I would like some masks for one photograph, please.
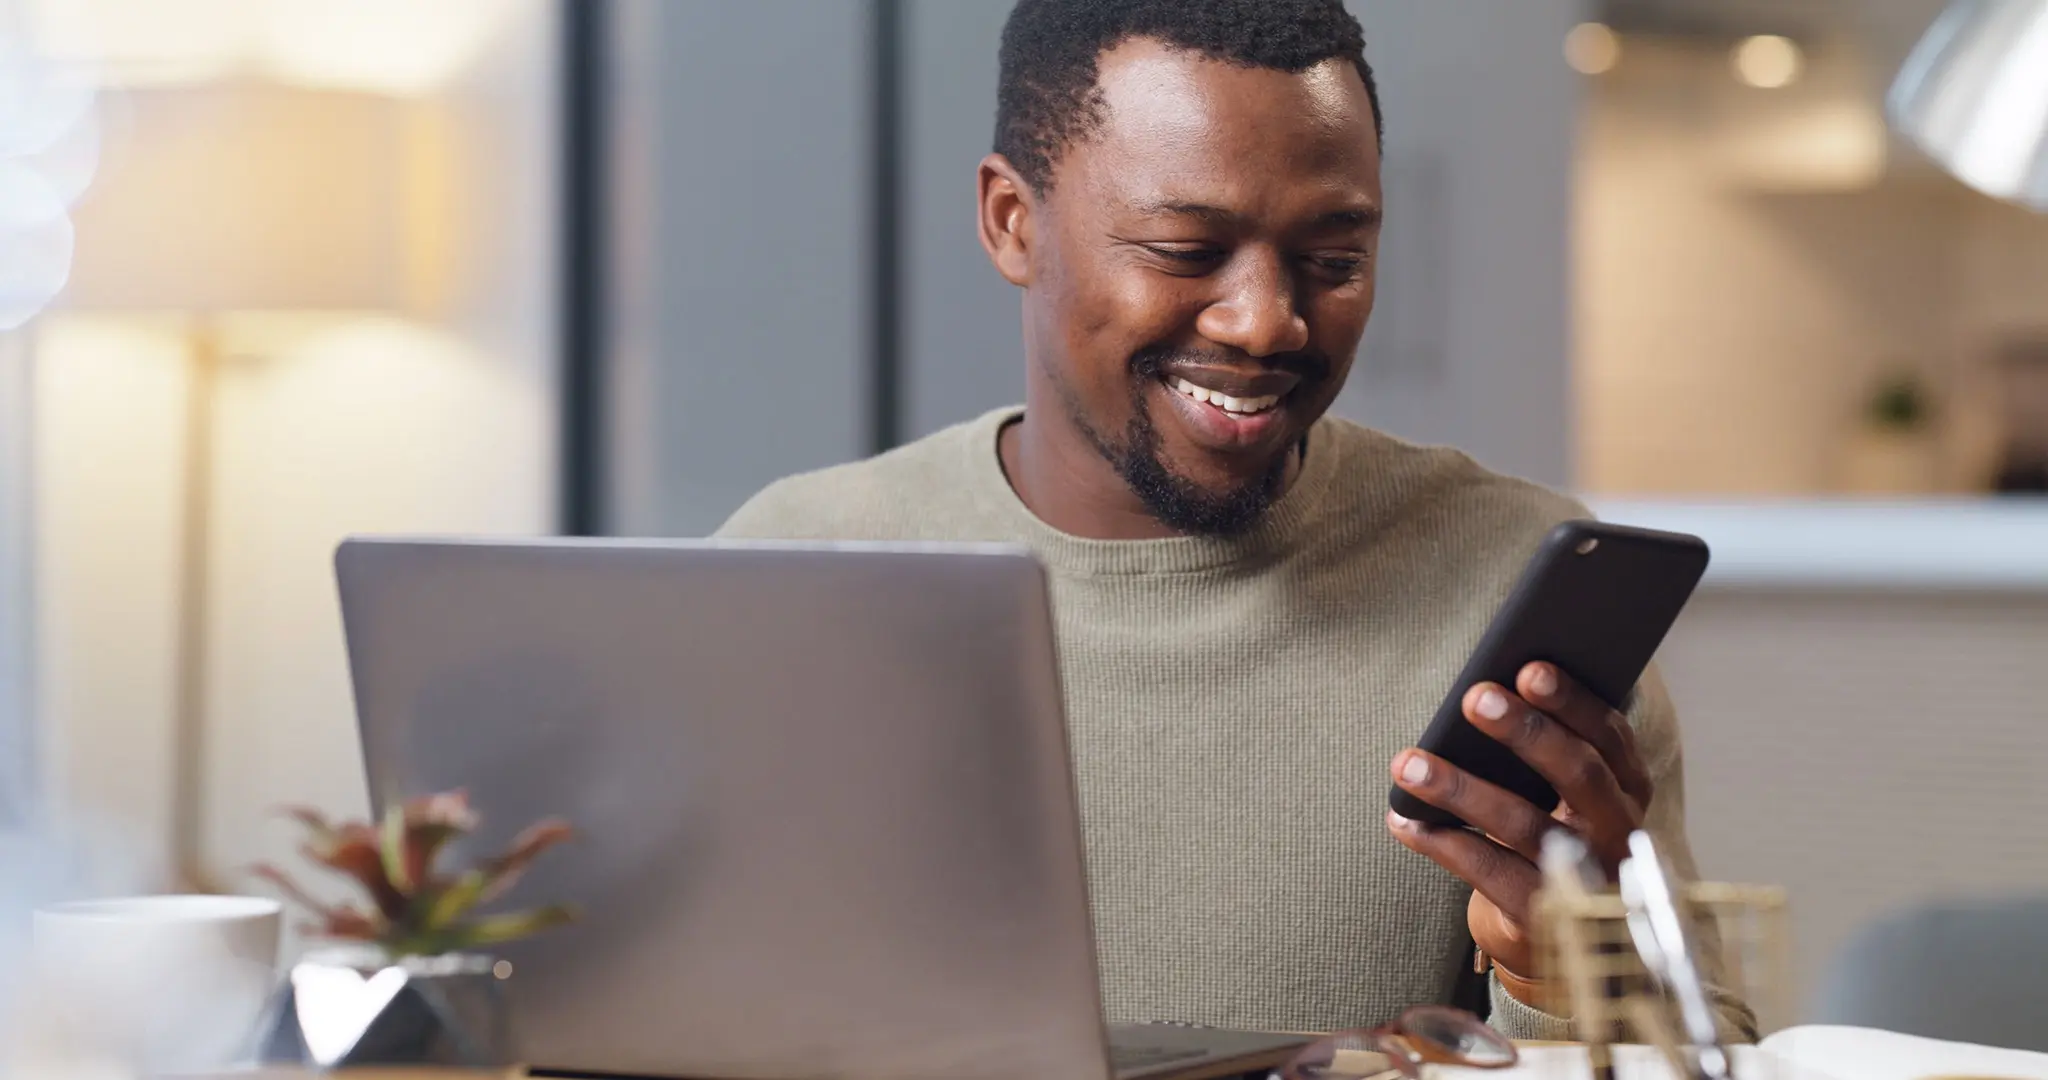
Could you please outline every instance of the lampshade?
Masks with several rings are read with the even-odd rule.
[[[74,309],[208,313],[264,311],[385,310],[401,306],[416,267],[406,245],[406,105],[387,96],[257,84],[137,91],[125,97],[126,114],[92,187],[74,208],[75,249],[71,279],[58,304]]]
[[[1959,0],[1946,9],[1913,50],[1893,84],[1886,103],[1892,121],[1899,131],[1964,183],[1987,194],[2048,213],[2048,0]]]

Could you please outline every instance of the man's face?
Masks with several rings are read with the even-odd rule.
[[[1082,435],[1114,466],[1157,519],[1183,532],[1230,533],[1251,525],[1280,491],[1295,446],[1338,395],[1372,309],[1381,193],[1375,123],[1362,81],[1350,62],[1332,60],[1297,74],[1240,67],[1137,38],[1104,53],[1099,65],[1104,124],[1064,150],[1038,214],[1026,323],[1041,370]]]

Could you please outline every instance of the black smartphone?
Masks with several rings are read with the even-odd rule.
[[[1626,710],[1636,686],[1706,570],[1710,556],[1706,543],[1696,536],[1574,519],[1553,528],[1532,558],[1418,742],[1418,747],[1524,798],[1547,812],[1558,806],[1559,794],[1543,777],[1504,746],[1470,725],[1463,715],[1462,702],[1471,685],[1490,681],[1513,690],[1522,667],[1537,660],[1552,663],[1615,709]],[[1389,805],[1402,816],[1434,825],[1465,826],[1462,820],[1394,786]]]

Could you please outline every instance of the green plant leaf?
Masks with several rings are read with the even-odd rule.
[[[402,805],[395,803],[388,806],[382,822],[381,842],[379,848],[383,873],[393,889],[402,896],[411,897],[417,888],[417,881],[408,874],[406,813]]]
[[[438,892],[419,926],[422,931],[429,933],[444,933],[454,927],[458,921],[480,902],[489,882],[487,874],[480,870],[471,870],[459,876],[445,888]]]
[[[550,905],[532,910],[487,916],[472,921],[450,935],[460,942],[455,947],[464,949],[500,944],[524,938],[545,929],[571,922],[576,918],[576,910],[566,905]]]

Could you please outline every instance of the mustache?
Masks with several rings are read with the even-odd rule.
[[[1318,352],[1302,351],[1255,357],[1236,349],[1193,349],[1181,346],[1159,344],[1145,347],[1132,354],[1128,365],[1135,375],[1154,379],[1170,368],[1185,365],[1280,371],[1295,375],[1304,382],[1315,382],[1328,378],[1332,368],[1330,360]]]

